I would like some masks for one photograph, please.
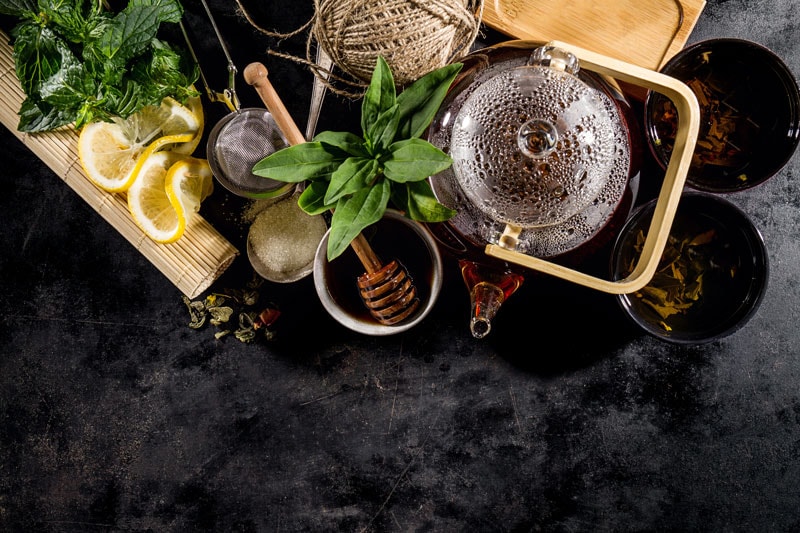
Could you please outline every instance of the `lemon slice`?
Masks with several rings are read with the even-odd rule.
[[[210,194],[213,188],[212,174],[207,160],[195,158],[169,150],[161,150],[148,155],[138,170],[137,176],[127,193],[128,205],[134,221],[150,238],[159,243],[169,243],[177,241],[183,234],[191,216],[199,210],[200,203]]]
[[[85,125],[81,130],[78,142],[78,153],[81,164],[88,178],[102,189],[111,192],[121,192],[127,190],[135,179],[142,154],[152,146],[150,153],[164,148],[187,155],[193,152],[199,143],[204,125],[204,118],[200,97],[190,98],[186,106],[169,97],[163,100],[161,106],[148,106],[124,120],[116,119],[112,122],[95,122]]]
[[[190,140],[182,140],[172,141],[174,145],[171,150],[188,155],[193,154],[201,140],[204,127],[204,113],[200,96],[189,99],[183,108],[189,110],[191,114],[191,118],[197,123],[191,131],[180,132],[186,134],[192,133],[194,137]],[[172,101],[180,106],[180,103]],[[187,124],[193,123],[187,120]],[[169,133],[166,135],[173,135],[173,133]]]
[[[165,188],[167,196],[179,219],[179,226],[185,228],[188,224],[193,214],[199,211],[201,202],[213,193],[213,175],[208,160],[190,157],[174,163],[167,172]]]

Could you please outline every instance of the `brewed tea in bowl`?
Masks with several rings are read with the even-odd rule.
[[[733,333],[746,324],[760,306],[768,281],[768,256],[762,236],[746,215],[735,205],[719,196],[698,192],[686,192],[682,197],[655,275],[645,287],[633,293],[617,295],[617,300],[628,317],[646,332],[662,340],[678,344],[701,344],[720,339]],[[613,279],[621,279],[630,274],[639,255],[655,210],[656,200],[639,207],[624,226],[614,246],[611,266]]]
[[[701,113],[700,131],[686,183],[694,189],[707,192],[726,193],[744,190],[762,183],[780,171],[793,155],[800,140],[800,91],[794,76],[784,62],[772,51],[754,42],[731,38],[718,38],[697,43],[682,50],[663,66],[661,72],[687,84],[696,95]],[[666,168],[673,146],[677,116],[671,101],[659,93],[649,92],[645,104],[645,118],[646,132],[653,155],[662,168]]]

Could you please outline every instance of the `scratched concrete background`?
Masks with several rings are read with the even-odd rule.
[[[435,310],[423,324],[405,334],[380,338],[359,336],[335,324],[320,307],[309,278],[288,286],[263,285],[261,299],[274,301],[283,309],[275,340],[244,344],[231,337],[215,340],[213,326],[193,331],[178,291],[4,128],[0,191],[0,530],[11,532],[181,531],[797,531],[800,527],[800,337],[797,326],[800,279],[798,156],[767,184],[728,198],[747,212],[765,236],[771,264],[770,286],[759,312],[742,330],[720,341],[697,347],[672,346],[646,336],[625,321],[612,298],[555,282],[528,281],[505,305],[489,338],[475,341],[467,330],[468,298],[453,262],[446,263],[446,283]],[[794,0],[710,0],[690,40],[732,36],[750,39],[775,50],[795,73],[800,72],[800,5]],[[311,76],[300,65],[265,56],[267,47],[302,55],[304,39],[267,37],[241,23],[231,2],[212,2],[241,69],[250,59],[269,60],[274,84],[299,123],[306,118]],[[278,31],[292,30],[310,17],[313,3],[280,1],[252,9]],[[235,216],[236,201],[217,190],[218,211],[210,204],[204,213],[239,243],[244,228]],[[329,96],[319,129],[344,129],[359,108],[342,97]],[[204,70],[219,82],[226,68],[207,28],[202,41]],[[250,273],[241,257],[214,289],[241,288]],[[260,105],[246,86],[239,89],[245,104]],[[201,24],[200,8],[188,4],[191,24]],[[207,106],[209,125],[226,111]]]

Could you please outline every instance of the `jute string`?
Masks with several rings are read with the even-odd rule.
[[[468,53],[479,33],[483,10],[483,0],[315,0],[315,12],[312,18],[300,28],[288,33],[279,33],[264,28],[248,14],[241,0],[237,0],[239,10],[251,26],[270,37],[286,39],[309,30],[306,45],[306,58],[271,50],[266,53],[305,64],[332,91],[340,95],[353,98],[360,97],[368,84],[379,55],[384,57],[391,68],[397,85],[404,86]],[[315,61],[315,46],[322,47],[342,74],[322,69]]]

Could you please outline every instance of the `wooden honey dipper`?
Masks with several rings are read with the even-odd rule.
[[[387,325],[397,324],[411,316],[420,303],[413,281],[403,265],[395,258],[384,266],[363,234],[359,233],[350,244],[366,271],[358,277],[357,283],[361,297],[373,317],[382,324]],[[248,65],[243,72],[244,80],[255,89],[290,145],[302,144],[306,141],[268,78],[268,71],[262,63],[255,62]]]

